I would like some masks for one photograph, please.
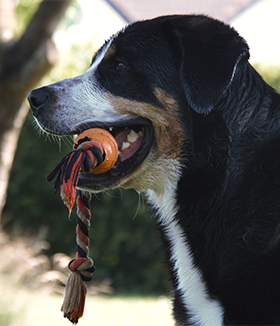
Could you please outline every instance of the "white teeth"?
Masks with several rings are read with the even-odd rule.
[[[130,143],[128,142],[123,142],[121,150],[123,150],[129,147],[130,145]]]
[[[122,145],[121,150],[123,150],[127,148],[131,145],[131,143],[135,142],[139,137],[143,137],[143,131],[141,131],[138,133],[137,133],[133,130],[131,130],[129,134],[127,136],[127,141],[123,142]]]
[[[138,138],[143,136],[143,132],[141,131],[138,133],[137,133],[133,130],[131,130],[129,135],[127,137],[127,141],[132,142],[136,141]]]
[[[138,138],[138,134],[133,130],[132,131],[131,129],[130,134],[127,135],[127,141],[132,142],[133,142]]]

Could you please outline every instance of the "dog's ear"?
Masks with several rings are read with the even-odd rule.
[[[235,73],[238,64],[249,59],[249,47],[243,38],[231,27],[221,22],[202,16],[192,16],[193,20],[176,27],[176,33],[180,43],[181,48],[180,69],[180,80],[186,97],[191,107],[199,113],[209,113],[219,98],[230,85]]]

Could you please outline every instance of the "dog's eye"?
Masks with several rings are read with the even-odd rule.
[[[116,70],[118,71],[122,70],[126,68],[126,65],[124,63],[120,62],[118,62],[115,67]]]

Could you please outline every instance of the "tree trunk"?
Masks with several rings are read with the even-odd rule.
[[[44,0],[41,3],[22,36],[18,41],[3,42],[4,38],[1,33],[2,39],[0,42],[0,218],[5,202],[7,185],[20,130],[28,111],[27,105],[24,101],[28,93],[54,64],[57,58],[57,52],[51,38],[58,24],[72,0],[62,0],[58,1]],[[9,0],[0,0],[3,4]],[[2,31],[4,30],[3,26],[0,26]],[[10,34],[6,31],[6,35]]]

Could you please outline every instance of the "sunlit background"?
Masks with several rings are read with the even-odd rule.
[[[64,155],[71,150],[72,140],[67,138],[60,140],[41,135],[29,112],[22,129],[8,187],[6,203],[2,214],[0,233],[0,326],[24,326],[71,325],[63,317],[60,311],[66,278],[68,274],[67,265],[75,253],[75,230],[76,216],[74,212],[68,220],[68,212],[59,197],[54,195],[53,186],[45,181],[47,175]],[[87,299],[84,317],[79,321],[79,325],[135,325],[154,325],[169,326],[174,325],[171,316],[170,287],[151,210],[145,205],[144,198],[133,191],[116,190],[108,193],[94,196],[92,200],[92,218],[90,255],[94,260],[97,269],[93,276],[93,281],[88,284],[89,295]],[[54,60],[58,57],[56,64],[41,80],[38,86],[82,73],[89,65],[94,52],[113,34],[132,21],[168,14],[182,14],[203,13],[228,22],[233,25],[248,42],[251,50],[250,61],[273,87],[280,90],[280,44],[278,40],[280,27],[280,0],[274,0],[129,0],[76,0],[71,3],[52,38],[59,53],[53,52]],[[14,7],[16,29],[7,16],[7,21],[0,20],[1,42],[8,42],[22,34],[40,4],[38,0],[0,0],[0,11],[4,9],[4,5]]]

